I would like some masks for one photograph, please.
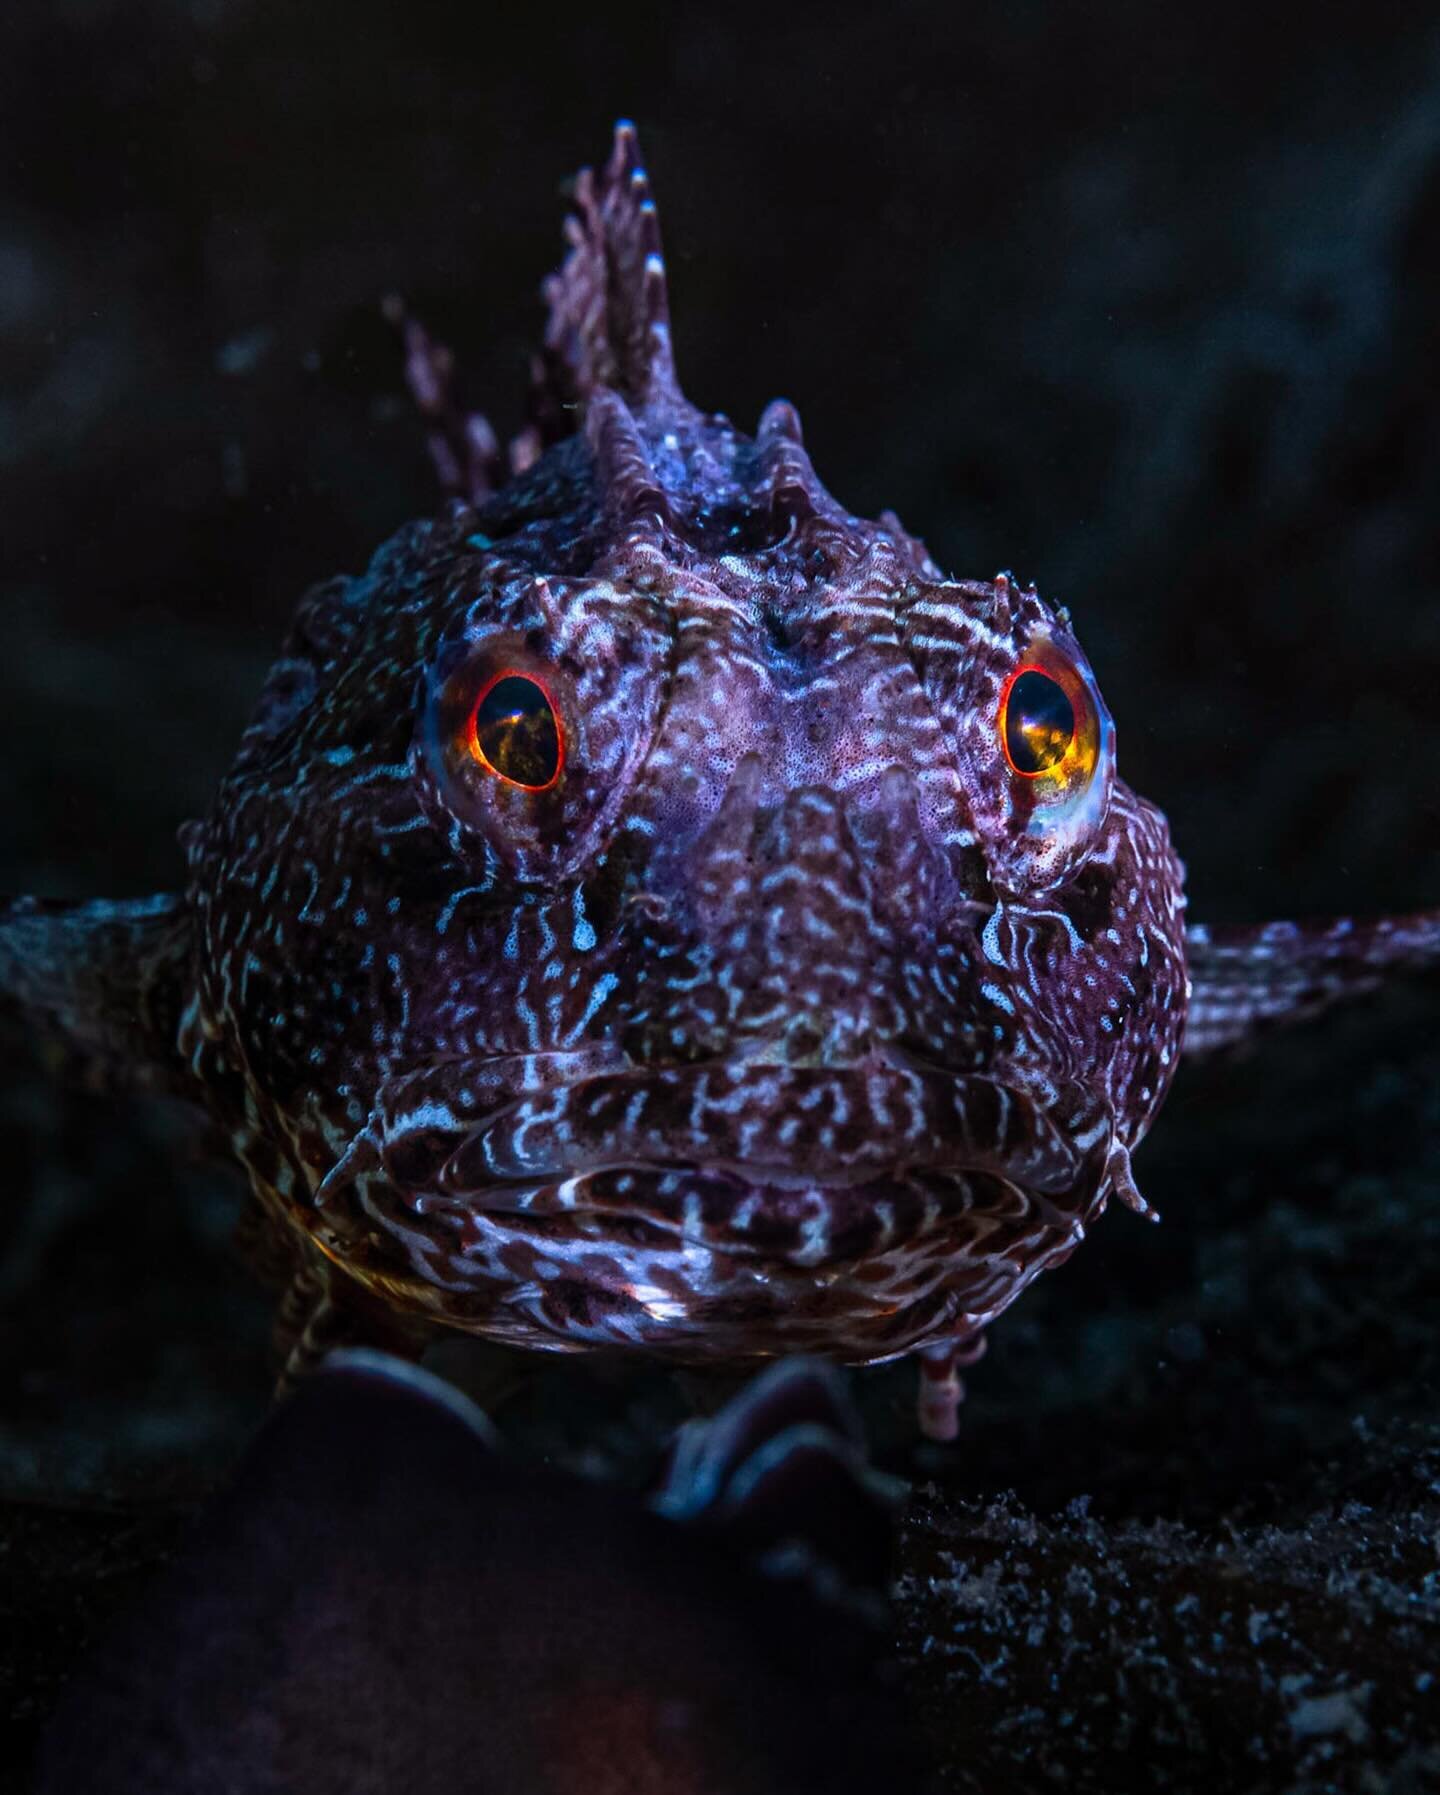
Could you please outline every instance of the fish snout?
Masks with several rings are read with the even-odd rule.
[[[626,1048],[644,1061],[753,1056],[794,1066],[851,1067],[895,1044],[913,1045],[947,1063],[973,1063],[978,1040],[962,968],[978,896],[974,863],[941,842],[925,818],[918,781],[909,769],[890,766],[854,793],[819,785],[801,786],[767,803],[762,772],[747,756],[708,828],[687,849],[673,892],[645,892],[635,906],[660,950],[643,958],[637,1032]]]

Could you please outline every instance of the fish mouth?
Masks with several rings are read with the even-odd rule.
[[[988,1074],[946,1072],[887,1051],[847,1066],[804,1066],[755,1058],[660,1067],[633,1064],[616,1050],[437,1062],[383,1084],[367,1125],[317,1192],[322,1205],[349,1184],[382,1182],[391,1225],[399,1205],[416,1224],[464,1228],[467,1218],[506,1217],[538,1230],[646,1230],[803,1263],[861,1253],[881,1242],[923,1233],[945,1214],[1043,1209],[1049,1221],[1085,1218],[1101,1188],[1113,1130],[1108,1112],[1073,1090],[1048,1104]]]

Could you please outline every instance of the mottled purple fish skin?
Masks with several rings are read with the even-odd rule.
[[[1160,1102],[1177,1059],[1186,992],[1179,870],[1160,816],[1115,779],[1107,718],[1092,780],[1045,811],[1007,764],[995,725],[1007,679],[1040,642],[1090,679],[1064,617],[1015,581],[950,582],[896,521],[855,518],[820,486],[788,405],[770,407],[753,438],[685,401],[671,367],[659,236],[632,134],[623,130],[603,178],[581,184],[570,260],[554,285],[539,427],[517,450],[523,470],[492,493],[490,470],[439,519],[402,531],[364,574],[308,598],[211,818],[188,835],[199,988],[181,1033],[202,1084],[234,1093],[236,1147],[273,1203],[413,1312],[531,1347],[630,1346],[690,1359],[746,1358],[803,1346],[866,1360],[969,1336],[1080,1237]],[[553,696],[566,734],[567,765],[554,792],[515,791],[482,770],[467,781],[436,752],[436,705],[467,668],[528,672]]]
[[[924,1426],[953,1433],[959,1357],[1037,1273],[1067,1258],[1113,1194],[1148,1214],[1129,1168],[1188,1046],[1221,1047],[1440,955],[1440,915],[1186,936],[1181,867],[1162,815],[1117,777],[1114,728],[1066,613],[1014,578],[950,580],[892,514],[857,518],[820,485],[789,404],[772,403],[752,436],[688,403],[675,376],[659,226],[633,128],[621,125],[606,169],[580,175],[525,429],[503,461],[493,429],[457,403],[451,357],[392,303],[448,507],[388,541],[363,575],[325,583],[305,598],[210,816],[185,828],[186,892],[140,907],[14,908],[0,928],[0,984],[80,1045],[188,1089],[220,1118],[253,1181],[273,1263],[293,1279],[281,1327],[295,1368],[347,1334],[414,1351],[439,1327],[544,1350],[622,1349],[705,1363],[811,1350],[858,1363],[925,1353]],[[527,680],[555,721],[555,758],[520,783],[465,748],[464,719],[501,676]],[[1065,751],[1053,765],[1007,721],[1021,672]]]

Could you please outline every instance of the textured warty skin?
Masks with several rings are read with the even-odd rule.
[[[1117,777],[1114,728],[1066,614],[1011,578],[948,580],[894,516],[855,518],[819,484],[789,405],[772,403],[752,436],[687,402],[672,363],[659,229],[633,131],[623,125],[601,176],[581,175],[532,395],[531,423],[502,465],[493,430],[454,402],[450,357],[394,307],[448,507],[386,543],[367,570],[307,595],[209,817],[184,828],[185,890],[144,905],[14,906],[0,925],[0,985],[79,1048],[191,1094],[221,1120],[258,1198],[253,1254],[290,1283],[280,1326],[296,1369],[337,1338],[369,1338],[412,1353],[439,1327],[542,1350],[636,1350],[685,1362],[741,1362],[802,1348],[858,1363],[921,1354],[921,1425],[936,1438],[954,1433],[959,1365],[1032,1277],[1068,1256],[1113,1195],[1148,1214],[1129,1169],[1186,1045],[1209,1050],[1440,956],[1438,916],[1186,936],[1181,870],[1163,817]]]

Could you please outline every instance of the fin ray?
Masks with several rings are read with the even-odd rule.
[[[1344,998],[1361,995],[1403,972],[1440,973],[1440,909],[1369,920],[1346,918],[1307,923],[1285,922],[1217,929],[1191,927],[1187,933],[1187,954],[1192,990],[1183,1049],[1188,1058],[1238,1045],[1273,1028],[1308,1019]]]
[[[189,908],[182,897],[168,894],[139,900],[71,902],[25,897],[0,906],[0,1009],[17,1014],[41,1036],[74,1053],[101,1081],[188,1092],[191,1078],[177,1048],[179,1023],[188,990],[191,936]]]
[[[617,124],[611,157],[600,175],[583,169],[575,182],[573,211],[565,231],[571,248],[560,269],[542,288],[549,312],[533,401],[536,425],[546,443],[574,432],[576,414],[600,388],[611,388],[633,405],[661,396],[678,396],[670,342],[668,293],[658,218],[633,123]]]

